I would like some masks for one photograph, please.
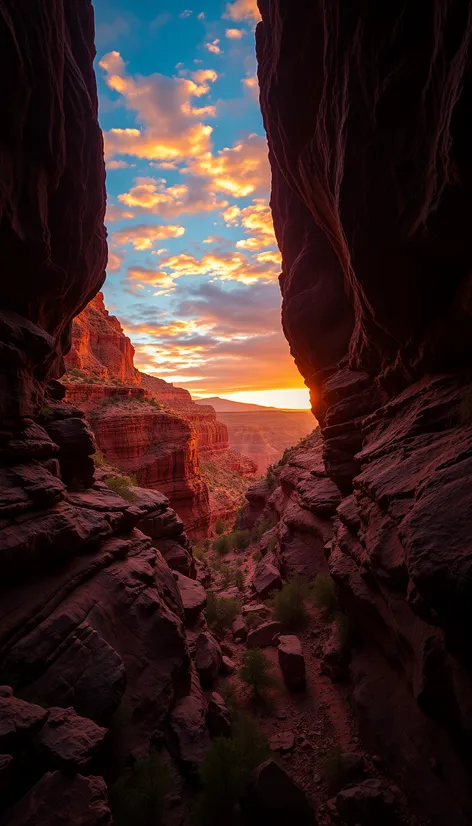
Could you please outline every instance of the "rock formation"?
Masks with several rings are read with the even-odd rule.
[[[343,498],[337,509],[328,563],[342,602],[359,634],[351,665],[352,687],[365,739],[384,759],[414,803],[435,824],[471,822],[472,804],[467,777],[470,764],[471,713],[470,628],[472,533],[472,392],[470,366],[472,351],[472,249],[468,238],[472,197],[470,48],[472,33],[471,6],[465,2],[361,4],[259,0],[262,18],[257,30],[260,95],[272,171],[272,213],[283,262],[281,279],[283,327],[297,364],[311,390],[313,410],[320,424],[325,468]],[[286,483],[298,489],[297,474]]]
[[[109,462],[135,478],[139,484],[163,492],[184,521],[187,531],[194,536],[204,536],[213,522],[222,515],[232,517],[239,506],[242,491],[236,490],[223,507],[211,498],[208,486],[200,471],[200,456],[219,464],[218,453],[225,454],[224,465],[228,465],[228,435],[226,426],[218,421],[213,407],[196,405],[186,389],[175,387],[161,379],[141,373],[134,367],[134,349],[116,317],[110,315],[104,306],[103,294],[99,293],[74,320],[72,327],[72,349],[66,357],[66,399],[85,411],[100,450]],[[242,480],[248,474],[236,470],[237,477]],[[257,471],[254,465],[252,475]]]
[[[120,711],[129,715],[124,760],[144,754],[153,738],[164,736],[175,705],[184,701],[191,688],[192,669],[184,631],[184,611],[178,585],[159,548],[172,543],[189,552],[183,527],[161,493],[134,488],[132,502],[126,501],[94,476],[94,439],[81,411],[63,401],[64,389],[57,379],[64,371],[63,358],[71,343],[71,321],[98,291],[104,279],[107,251],[103,220],[105,208],[103,146],[97,116],[93,12],[90,0],[41,1],[34,4],[0,2],[0,28],[5,75],[2,99],[0,174],[0,255],[2,264],[0,330],[0,483],[1,495],[0,546],[0,722],[2,790],[0,809],[1,824],[112,823],[104,779],[82,774]],[[117,356],[114,338],[108,344]]]

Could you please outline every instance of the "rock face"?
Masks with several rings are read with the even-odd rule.
[[[71,321],[95,295],[103,282],[107,252],[103,218],[105,209],[103,147],[98,123],[94,73],[93,12],[90,0],[71,0],[67,3],[40,0],[31,7],[21,4],[3,3],[0,24],[2,59],[9,68],[2,99],[0,181],[1,240],[0,389],[0,684],[14,687],[1,689],[0,736],[6,750],[0,766],[8,781],[0,803],[1,823],[33,826],[72,823],[87,826],[107,826],[112,822],[104,779],[69,774],[88,762],[100,745],[117,707],[128,709],[126,758],[148,752],[151,739],[162,737],[176,702],[182,703],[190,693],[192,670],[183,627],[184,611],[175,579],[154,543],[168,539],[187,541],[177,517],[163,520],[169,502],[160,493],[136,488],[134,502],[126,501],[93,476],[94,441],[80,411],[63,401],[64,389],[58,380],[71,339]],[[160,526],[160,539],[151,538],[153,525]],[[67,765],[67,773],[46,771]],[[136,527],[147,524],[150,537]]]
[[[419,808],[435,823],[470,823],[472,807],[466,768],[472,726],[469,636],[472,541],[470,466],[472,449],[471,325],[472,252],[468,231],[472,190],[471,126],[464,114],[470,106],[472,84],[467,57],[472,35],[468,4],[439,1],[421,9],[413,2],[387,4],[376,10],[356,4],[260,2],[262,20],[256,32],[262,108],[272,170],[272,214],[283,261],[281,278],[283,327],[298,366],[310,388],[314,412],[320,423],[324,468],[344,499],[338,504],[332,541],[327,535],[330,571],[338,586],[340,601],[361,634],[352,654],[351,677],[364,737],[378,754],[385,744],[384,759],[404,790],[412,793]],[[289,487],[316,507],[317,526],[336,505],[336,492],[328,483],[318,490],[300,489],[297,467],[280,473],[280,488]],[[426,756],[433,752],[444,770],[440,780],[431,770]],[[298,510],[296,534],[302,533]]]
[[[73,322],[72,348],[66,359],[67,400],[84,410],[95,436],[98,448],[110,462],[136,478],[139,484],[163,492],[183,519],[188,532],[194,536],[204,536],[215,519],[233,517],[240,504],[241,497],[247,485],[246,477],[255,475],[258,467],[248,458],[229,451],[227,426],[217,420],[212,406],[195,404],[187,390],[175,387],[161,379],[141,373],[134,367],[134,349],[116,317],[109,315],[100,292]],[[221,466],[221,486],[214,478]],[[214,491],[210,497],[209,486]]]

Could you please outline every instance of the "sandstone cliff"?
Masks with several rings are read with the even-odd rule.
[[[469,111],[472,91],[468,60],[472,31],[469,3],[434,2],[427,7],[411,2],[382,5],[304,2],[259,2],[263,20],[257,30],[260,94],[272,170],[272,213],[284,263],[281,278],[283,326],[294,357],[311,390],[314,413],[320,422],[325,468],[344,498],[338,508],[328,555],[329,567],[358,636],[351,664],[352,689],[366,741],[381,755],[421,811],[437,824],[471,822],[472,803],[467,778],[472,730],[469,640],[472,488],[469,481],[472,456],[471,376],[472,334],[470,217],[472,188]]]
[[[192,702],[194,747],[207,743],[204,698],[192,682],[193,670],[184,632],[185,610],[179,586],[159,549],[177,559],[193,577],[192,561],[182,523],[161,493],[135,488],[127,501],[94,476],[94,440],[81,411],[62,401],[64,390],[55,379],[63,373],[63,357],[71,343],[71,320],[94,297],[103,282],[107,255],[104,215],[105,205],[103,146],[97,119],[93,9],[89,0],[41,1],[34,4],[0,2],[0,34],[3,66],[0,171],[0,258],[2,267],[0,329],[0,461],[1,514],[0,531],[0,697],[1,783],[0,816],[2,823],[45,826],[55,823],[111,824],[106,785],[100,774],[112,765],[102,750],[109,747],[118,768],[148,750],[151,740],[164,737],[177,760],[185,758],[186,719],[181,704]],[[128,714],[127,741],[113,747],[104,742],[118,707]]]

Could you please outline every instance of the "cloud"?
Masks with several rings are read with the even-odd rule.
[[[143,288],[145,285],[150,286],[159,290],[161,295],[174,286],[174,279],[166,273],[158,270],[154,270],[138,266],[128,267],[127,276],[127,281],[139,288]]]
[[[207,276],[218,281],[235,281],[246,284],[250,284],[260,281],[268,282],[276,280],[281,267],[275,267],[270,263],[258,262],[250,259],[242,253],[233,251],[215,251],[203,255],[199,260],[193,255],[185,252],[171,256],[161,261],[160,268],[170,271],[174,278],[185,276]]]
[[[247,286],[236,284],[229,287],[217,284],[205,284],[191,289],[187,298],[179,302],[174,309],[178,319],[156,318],[156,312],[147,304],[136,304],[132,317],[124,321],[125,330],[136,345],[136,362],[141,368],[170,380],[178,376],[179,383],[191,382],[198,392],[218,393],[278,387],[300,387],[301,381],[280,328],[280,294],[276,284],[258,284]]]
[[[106,165],[107,171],[112,170],[128,168],[135,168],[136,164],[128,162],[124,160],[109,160]]]
[[[198,178],[191,176],[186,179],[185,184],[178,184],[168,187],[165,180],[148,177],[135,178],[134,184],[129,191],[118,195],[118,201],[137,212],[158,215],[167,219],[174,218],[186,213],[200,213],[225,208],[228,204],[227,200],[218,199],[205,182]]]
[[[110,250],[109,249],[108,258],[107,270],[114,272],[119,270],[123,261],[123,258],[124,257]]]
[[[205,48],[210,52],[214,54],[221,54],[222,52],[221,48],[219,46],[220,40],[218,39],[212,40],[214,41],[204,43],[204,48]]]
[[[119,206],[108,201],[107,206],[105,220],[105,224],[107,224],[122,220],[131,219],[135,217],[134,213],[129,210],[126,210]]]
[[[259,94],[259,88],[258,79],[256,74],[251,74],[244,78],[241,81],[244,86],[250,93],[255,100],[258,100]]]
[[[257,4],[257,0],[235,0],[235,2],[227,3],[224,17],[238,22],[245,20],[258,21],[261,19]]]
[[[227,226],[239,226],[243,228],[248,238],[237,241],[236,247],[240,249],[246,249],[255,251],[265,247],[276,245],[272,217],[269,205],[265,199],[254,199],[251,205],[244,208],[240,208],[235,205],[228,207],[223,214],[223,217]],[[272,259],[266,258],[267,261]]]
[[[243,38],[243,37],[246,33],[244,30],[235,28],[230,28],[226,29],[225,34],[228,39],[235,40],[239,40]]]
[[[156,241],[168,238],[175,238],[180,237],[185,233],[185,228],[180,226],[166,225],[145,225],[141,224],[113,232],[113,241],[120,246],[124,246],[130,244],[138,251],[150,250]]]
[[[136,120],[142,127],[113,128],[105,132],[105,147],[107,160],[117,155],[133,155],[151,160],[169,162],[197,157],[211,149],[210,138],[213,128],[197,119],[214,116],[214,107],[207,106],[195,107],[191,101],[208,93],[209,83],[198,83],[190,79],[164,76],[158,73],[146,76],[128,74],[123,60],[119,52],[113,51],[104,56],[98,64],[105,72],[107,85],[122,97],[126,108],[136,112]]]
[[[201,154],[198,159],[192,160],[188,167],[181,171],[210,179],[214,189],[231,195],[235,197],[246,197],[256,192],[267,192],[269,188],[269,170],[267,144],[265,138],[251,133],[243,140],[239,141],[231,147],[224,148],[215,155],[208,151]]]
[[[184,19],[189,17],[193,14],[192,10],[186,9],[182,11],[179,16]]]
[[[193,72],[192,75],[193,80],[195,80],[197,84],[203,85],[209,83],[214,83],[218,79],[218,75],[216,71],[212,69],[200,69]]]

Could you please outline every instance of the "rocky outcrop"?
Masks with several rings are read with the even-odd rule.
[[[56,379],[63,371],[63,358],[70,345],[72,318],[95,296],[104,279],[106,251],[103,145],[98,123],[94,73],[93,12],[90,0],[72,0],[65,4],[54,0],[33,5],[1,3],[0,27],[5,67],[0,160],[1,259],[0,374],[0,573],[0,737],[2,741],[0,817],[3,825],[72,823],[102,826],[112,823],[104,778],[80,775],[101,752],[98,771],[108,770],[102,752],[120,735],[124,761],[146,754],[153,738],[162,739],[173,708],[190,693],[192,669],[183,626],[184,611],[175,579],[157,547],[165,540],[188,542],[176,517],[169,519],[167,499],[159,493],[135,487],[131,503],[94,477],[94,438],[81,412],[63,401],[64,389]],[[127,723],[116,729],[118,714]]]
[[[74,319],[72,327],[72,346],[64,361],[71,380],[86,378],[94,380],[102,380],[108,383],[118,382],[128,385],[139,385],[141,380],[140,372],[134,367],[134,349],[129,338],[125,335],[118,319],[105,309],[103,293],[99,292],[89,303],[80,314]]]
[[[468,781],[471,730],[469,634],[472,490],[468,480],[472,449],[472,396],[470,360],[472,354],[471,251],[468,234],[471,192],[470,124],[464,115],[470,104],[472,87],[468,61],[472,30],[469,4],[437,2],[420,10],[415,2],[385,5],[375,13],[361,5],[261,2],[262,21],[256,32],[262,107],[272,170],[272,214],[283,261],[281,278],[283,327],[295,359],[311,391],[313,410],[320,423],[324,466],[343,498],[338,505],[328,563],[342,603],[358,633],[351,660],[352,688],[366,741],[386,762],[416,806],[436,824],[471,822],[472,804]],[[297,473],[281,482],[303,497]],[[337,494],[325,483],[326,518]]]

